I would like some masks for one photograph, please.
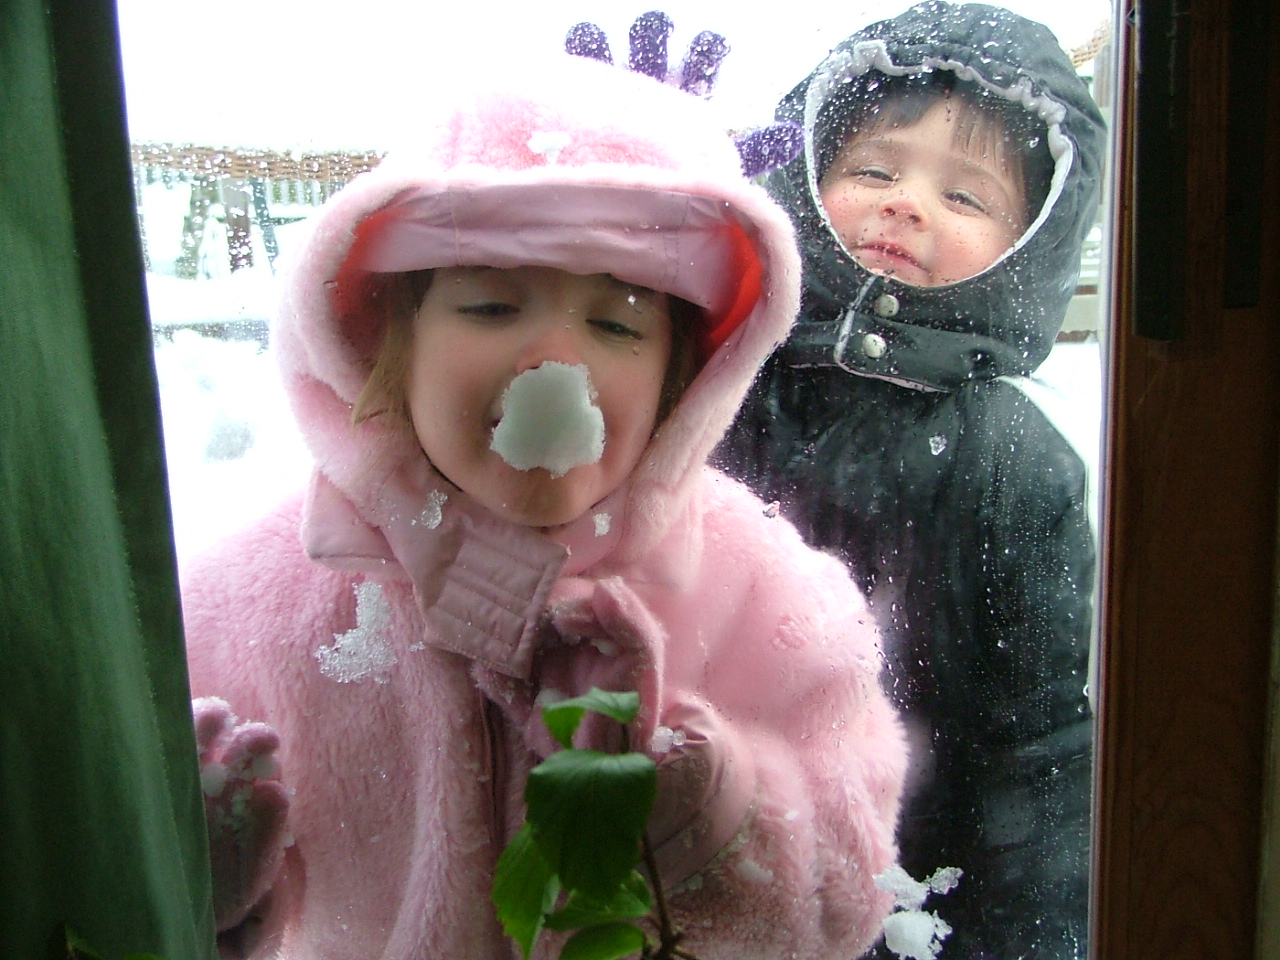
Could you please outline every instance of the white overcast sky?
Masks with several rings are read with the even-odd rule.
[[[519,63],[528,55],[560,50],[567,27],[586,19],[607,30],[616,61],[625,61],[628,26],[638,13],[663,9],[676,23],[668,53],[675,64],[696,32],[709,28],[726,36],[733,50],[723,63],[714,98],[729,127],[749,127],[769,122],[774,104],[836,43],[866,23],[902,12],[911,0],[776,0],[772,3],[731,0],[654,0],[632,4],[615,0],[315,0],[118,0],[131,137],[136,141],[192,142],[212,146],[255,146],[277,149],[355,148],[384,150],[390,126],[411,121],[415,99],[457,87],[495,63]],[[1048,25],[1067,49],[1083,45],[1110,16],[1110,0],[1005,0],[1004,6]]]

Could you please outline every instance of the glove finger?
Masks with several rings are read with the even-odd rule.
[[[591,596],[591,608],[597,621],[609,639],[627,648],[646,653],[648,659],[662,644],[665,632],[643,603],[621,579],[616,577],[601,581]]]
[[[206,801],[206,808],[216,925],[219,930],[225,930],[239,923],[270,886],[279,868],[287,841],[286,828],[289,797],[286,788],[277,781],[261,781],[250,786],[245,784],[224,802]]]
[[[270,779],[278,776],[279,770],[274,754],[279,747],[279,736],[268,724],[252,722],[238,725],[226,736],[221,761],[228,769],[249,779]]]
[[[197,746],[203,761],[207,752],[212,749],[219,736],[235,722],[235,718],[231,711],[228,703],[224,699],[213,697],[196,698],[192,702],[192,710]]]

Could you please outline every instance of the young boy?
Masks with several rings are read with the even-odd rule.
[[[1075,288],[1082,242],[1093,222],[1104,131],[1100,115],[1055,37],[1043,27],[995,7],[930,3],[863,29],[838,46],[780,105],[777,116],[804,124],[806,152],[770,179],[769,187],[798,226],[805,264],[803,313],[788,342],[767,362],[732,432],[720,448],[721,462],[782,508],[811,542],[846,558],[885,631],[890,687],[911,732],[913,766],[900,834],[903,867],[919,880],[946,866],[965,871],[956,889],[925,904],[951,926],[941,958],[1083,957],[1086,947],[1091,731],[1087,691],[1094,560],[1082,459],[1018,385],[1048,354]]]

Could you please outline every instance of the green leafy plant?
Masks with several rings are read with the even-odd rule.
[[[615,960],[638,953],[646,960],[697,960],[679,946],[683,934],[672,926],[653,854],[645,830],[656,793],[656,767],[647,754],[629,751],[627,727],[639,710],[639,696],[633,692],[615,693],[593,688],[588,694],[542,707],[543,721],[562,747],[531,771],[525,788],[526,822],[499,858],[492,892],[498,915],[507,934],[518,942],[526,959],[542,930],[574,931],[561,949],[560,960]],[[572,739],[587,711],[597,712],[621,724],[624,746],[619,754],[573,748]],[[656,942],[646,933],[646,926],[656,934]],[[649,879],[637,869],[643,862]]]
[[[65,932],[67,956],[68,960],[105,960],[102,956],[91,947],[85,939],[69,927],[65,927]],[[140,953],[130,953],[121,958],[121,960],[164,960],[155,954]]]

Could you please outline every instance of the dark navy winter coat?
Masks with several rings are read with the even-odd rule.
[[[770,178],[770,189],[797,223],[805,261],[805,307],[792,337],[767,363],[720,453],[721,464],[775,500],[811,541],[848,561],[881,620],[888,658],[885,682],[913,728],[916,776],[899,834],[903,866],[918,880],[947,865],[966,871],[958,887],[925,903],[953,928],[939,958],[1070,958],[1086,956],[1092,715],[1087,695],[1095,553],[1088,517],[1085,464],[1018,383],[1048,356],[1076,286],[1082,243],[1095,219],[1104,137],[1102,118],[1063,50],[1048,29],[995,7],[928,3],[866,28],[839,45],[780,105],[777,116],[806,124],[806,152]],[[824,216],[817,191],[821,161],[845,134],[832,99],[878,76],[922,69],[950,70],[1017,100],[1044,120],[1056,171],[1043,207],[1013,251],[976,277],[949,286],[922,288],[870,273],[847,253]]]

